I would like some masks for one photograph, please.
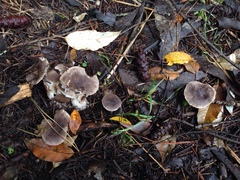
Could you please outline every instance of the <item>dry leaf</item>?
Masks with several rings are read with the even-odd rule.
[[[79,128],[82,123],[82,120],[80,115],[78,111],[77,110],[73,110],[70,117],[71,117],[69,123],[69,127],[71,131],[75,136]]]
[[[160,154],[162,162],[164,161],[167,154],[172,153],[170,152],[174,149],[176,141],[176,136],[166,135],[164,136],[159,140],[162,142],[155,144],[157,145],[155,145]]]
[[[168,80],[173,80],[179,77],[179,73],[177,72],[168,70],[164,68],[163,70],[161,67],[154,67],[150,69],[149,68],[149,73],[152,80],[159,80],[163,79]]]
[[[174,64],[183,64],[187,63],[193,59],[191,56],[184,52],[178,51],[176,52],[171,52],[164,56],[164,59],[169,63],[166,65],[172,66]]]
[[[65,144],[63,143],[57,146],[50,146],[45,143],[44,142],[43,140],[38,138],[33,138],[35,139],[26,140],[24,141],[26,145],[32,152],[35,156],[42,160],[50,162],[60,162],[64,160],[69,159],[74,153],[74,151],[69,147]]]
[[[105,46],[106,46],[116,39],[121,32],[98,32],[95,30],[87,30],[83,31],[76,31],[71,33],[65,37],[66,42],[67,40],[68,45],[77,50],[90,50],[94,51]]]
[[[223,111],[223,105],[211,103],[208,107],[199,109],[198,111],[197,118],[198,124],[204,124],[209,123],[218,122],[222,121]],[[226,99],[226,87],[223,83],[221,86],[217,85],[215,85],[213,86],[216,91],[216,94],[215,101],[221,101]]]
[[[192,72],[190,73],[196,74],[200,68],[200,65],[196,62],[198,61],[189,61],[188,63],[184,64],[185,67],[187,71]]]

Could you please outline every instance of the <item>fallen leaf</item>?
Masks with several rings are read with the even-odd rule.
[[[185,67],[187,71],[192,72],[190,73],[196,74],[196,71],[197,73],[200,68],[200,65],[196,62],[198,61],[189,61],[188,63],[184,64]]]
[[[120,31],[116,32],[98,32],[95,30],[87,30],[83,31],[76,31],[71,33],[65,37],[65,39],[67,42],[69,46],[77,50],[91,50],[93,51],[98,50],[98,49],[108,45],[109,44],[117,38],[121,32]]]
[[[198,111],[197,118],[198,124],[205,124],[209,123],[218,122],[222,121],[223,109],[223,105],[215,104],[211,104],[205,108],[200,108]]]
[[[107,14],[102,14],[100,11],[96,10],[94,10],[94,13],[97,19],[104,22],[106,24],[110,26],[113,26],[116,21],[116,17],[113,13],[109,12],[105,13]]]
[[[71,117],[69,123],[69,127],[71,131],[75,136],[79,128],[82,123],[82,120],[80,115],[78,111],[77,110],[73,110],[70,116]]]
[[[155,145],[160,154],[162,162],[164,161],[167,154],[172,153],[170,152],[174,149],[176,141],[176,136],[167,135],[163,136],[160,140],[162,142],[160,142]]]
[[[233,70],[237,70],[237,68],[235,67],[224,59],[225,58],[219,57],[216,59],[216,62],[213,62],[214,65],[218,67],[220,66],[222,68],[226,70],[233,71]],[[234,63],[237,63],[236,55],[235,54],[231,54],[228,56],[230,60]]]
[[[42,160],[50,162],[60,162],[64,160],[69,159],[74,153],[74,151],[69,147],[65,144],[63,143],[57,146],[50,146],[45,143],[42,139],[38,138],[33,138],[35,139],[26,140],[24,141],[26,145],[32,152],[35,156]]]
[[[209,123],[218,122],[222,121],[223,115],[223,105],[219,104],[211,103],[213,104],[211,104],[205,108],[200,108],[198,111],[197,118],[198,124],[204,124]],[[216,101],[221,101],[225,100],[226,96],[226,88],[224,84],[220,85],[222,86],[216,85],[212,86],[215,88],[216,92],[215,102]]]
[[[164,59],[169,63],[166,65],[172,66],[174,64],[183,64],[187,63],[193,59],[191,56],[184,52],[180,51],[175,51],[177,52],[171,52],[164,56]]]

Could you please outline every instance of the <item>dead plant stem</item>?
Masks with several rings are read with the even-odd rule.
[[[128,53],[133,44],[137,38],[139,34],[140,34],[144,27],[146,23],[149,19],[153,13],[155,11],[153,10],[152,10],[145,20],[145,21],[142,22],[139,29],[138,33],[136,35],[131,41],[128,45],[123,53],[117,61],[116,65],[113,67],[106,79],[108,80],[114,73],[118,67],[120,63],[121,63],[123,59]]]
[[[165,169],[152,155],[148,153],[148,151],[141,145],[142,144],[138,142],[134,137],[127,132],[126,133],[130,136],[132,136],[131,137],[138,145],[140,147],[144,150],[145,154],[146,152],[150,158],[165,172],[163,173],[168,173],[170,169]]]

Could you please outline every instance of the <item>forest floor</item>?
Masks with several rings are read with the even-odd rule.
[[[238,101],[240,96],[240,75],[239,71],[240,53],[239,33],[240,27],[240,1],[226,0],[198,1],[184,0],[180,1],[168,0],[145,1],[129,0],[104,0],[88,1],[66,0],[56,1],[44,0],[38,1],[14,0],[10,1],[2,0],[0,8],[2,16],[0,20],[0,172],[0,179],[33,179],[73,179],[149,179],[153,180],[162,179],[240,179],[240,118],[240,110]],[[61,77],[67,72],[73,72],[73,67],[83,67],[88,75],[99,81],[95,92],[88,95],[84,92],[79,101],[88,103],[86,107],[77,108],[72,99],[62,94],[65,88]],[[109,93],[117,95],[121,101],[121,107],[111,111],[105,110],[101,100]],[[46,89],[49,82],[46,73],[52,71],[57,73],[58,90],[51,99]],[[60,128],[56,126],[57,112],[64,112],[64,118],[80,127],[73,131],[70,124]],[[43,124],[43,119],[55,127],[53,135],[45,136],[48,124]],[[61,145],[50,145],[54,138],[54,134],[59,138],[59,132],[63,132],[60,138]],[[82,37],[65,38],[76,31],[87,33]],[[201,82],[199,86],[191,88],[188,96],[186,86],[196,81]],[[208,105],[198,105],[208,98],[212,99]],[[206,88],[213,87],[214,94],[209,93]],[[47,63],[44,68],[40,67],[41,60]],[[55,67],[60,64],[66,70],[60,70]],[[97,37],[94,30],[104,33]],[[99,42],[101,47],[94,48]],[[85,79],[89,87],[91,82]],[[54,118],[55,122],[47,121]],[[78,45],[86,48],[77,48]],[[70,84],[70,79],[66,86]]]

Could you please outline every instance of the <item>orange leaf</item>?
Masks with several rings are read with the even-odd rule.
[[[183,64],[187,63],[193,59],[191,56],[184,52],[178,51],[176,52],[171,52],[164,56],[164,59],[169,63],[166,65],[172,66],[174,64]]]
[[[51,146],[46,144],[42,139],[38,138],[34,138],[34,139],[24,141],[26,145],[32,152],[35,156],[42,160],[50,162],[60,162],[64,160],[69,159],[74,153],[74,151],[69,147],[65,144],[63,143],[59,145],[55,146]]]
[[[71,131],[75,136],[79,128],[82,123],[82,120],[80,115],[78,111],[77,110],[73,110],[71,114],[71,118],[69,123],[69,127]]]
[[[200,66],[197,61],[190,61],[189,63],[185,64],[184,65],[187,71],[192,72],[190,73],[196,74],[197,71],[198,73],[198,71],[200,67]]]
[[[70,52],[70,60],[73,61],[76,59],[77,55],[77,53],[75,49],[72,49]]]

